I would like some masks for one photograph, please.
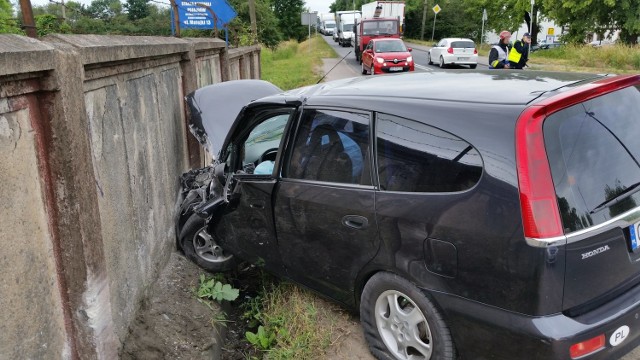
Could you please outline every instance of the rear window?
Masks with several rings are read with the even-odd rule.
[[[454,48],[475,48],[475,44],[473,42],[469,41],[453,41],[451,47]]]
[[[544,124],[544,137],[559,207],[565,232],[571,232],[599,224],[636,207],[640,202],[640,147],[638,142],[640,138],[640,92],[638,87],[629,87],[565,109],[549,117]]]

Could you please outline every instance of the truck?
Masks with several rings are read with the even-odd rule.
[[[334,41],[338,42],[340,46],[344,46],[346,47],[351,46],[352,42],[354,26],[356,21],[360,19],[362,13],[358,10],[351,10],[347,11],[340,11],[336,12],[335,19],[336,29],[333,36]]]
[[[324,35],[333,35],[334,33],[335,27],[336,25],[334,20],[326,20],[322,22],[321,33]]]
[[[362,5],[361,12],[362,16],[356,23],[354,27],[353,45],[355,49],[354,53],[357,61],[362,62],[361,54],[371,39],[384,37],[395,38],[401,38],[404,24],[404,10],[405,6],[404,1],[376,1]]]

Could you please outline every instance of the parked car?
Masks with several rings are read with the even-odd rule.
[[[463,38],[444,38],[428,51],[427,58],[428,64],[431,65],[437,62],[441,68],[443,68],[448,65],[468,65],[471,69],[475,69],[477,66],[478,52],[475,44],[472,40]]]
[[[531,52],[535,52],[535,51],[552,49],[560,47],[564,45],[563,43],[543,43],[536,45],[532,45],[531,50]]]
[[[415,65],[411,53],[412,49],[406,47],[403,41],[397,38],[376,38],[369,41],[362,54],[362,62],[361,64],[362,74],[368,74],[372,75],[386,73],[414,71]]]
[[[200,263],[211,263],[211,254],[220,254],[217,269],[228,267],[235,257],[260,264],[268,271],[301,284],[359,311],[365,336],[375,357],[387,359],[572,359],[614,359],[640,345],[638,326],[640,307],[640,147],[633,145],[640,134],[640,75],[608,76],[571,73],[460,71],[346,79],[285,92],[268,83],[255,80],[241,80],[204,87],[187,96],[192,131],[216,158],[212,165],[183,175],[184,197],[178,222],[180,241],[188,256]]]

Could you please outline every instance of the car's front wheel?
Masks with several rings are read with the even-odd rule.
[[[452,360],[456,358],[456,352],[450,332],[438,310],[422,291],[409,281],[394,274],[382,272],[373,276],[366,284],[361,297],[360,314],[361,321],[370,350],[376,358],[388,360],[401,359],[416,359]]]
[[[208,232],[207,228],[206,221],[196,214],[192,214],[182,228],[179,240],[186,257],[204,269],[213,272],[219,272],[231,270],[235,265],[236,261],[233,255],[226,253],[213,236]]]
[[[431,58],[431,54],[429,51],[427,55],[428,65],[432,65],[433,63]]]

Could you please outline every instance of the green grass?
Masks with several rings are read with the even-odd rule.
[[[294,41],[282,42],[275,51],[267,48],[263,48],[261,56],[262,79],[272,83],[284,90],[288,90],[308,85],[315,84],[323,75],[321,70],[322,62],[322,58],[334,58],[338,56],[333,49],[319,36],[314,36],[310,40],[300,43]]]
[[[264,358],[276,360],[310,359],[320,357],[326,353],[329,348],[341,335],[340,330],[335,326],[342,314],[338,307],[321,299],[310,292],[290,283],[275,283],[263,276],[262,290],[260,294],[244,305],[245,310],[244,318],[249,321],[249,325],[254,327],[261,326],[261,337],[267,340],[268,346],[256,347],[264,352]]]
[[[640,68],[640,46],[634,46],[620,45],[599,47],[597,48],[586,45],[568,45],[548,50],[543,50],[532,53],[530,63],[536,65],[549,65],[555,69],[561,69],[572,70],[574,68],[580,71],[588,70],[598,72],[637,72]]]
[[[432,47],[433,46],[438,42],[436,41],[429,41],[417,39],[405,38],[404,41],[420,45],[428,46]]]

